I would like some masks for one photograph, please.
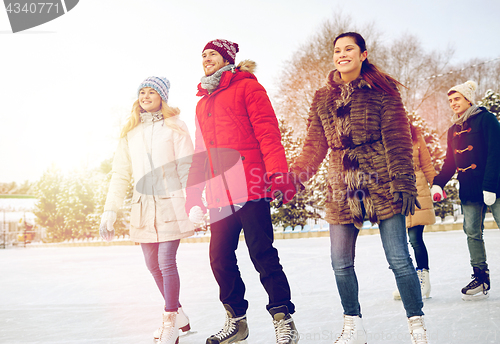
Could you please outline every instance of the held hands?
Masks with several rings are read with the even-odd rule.
[[[442,200],[446,199],[446,194],[439,185],[433,185],[430,190],[431,192],[432,198],[434,202],[438,202]]]
[[[402,209],[401,214],[408,216],[411,212],[411,215],[414,215],[415,211],[415,206],[421,209],[421,206],[416,197],[406,192],[395,192],[394,195],[394,200],[392,201],[396,202],[400,200],[401,198],[402,202]]]
[[[202,210],[200,206],[195,206],[191,208],[189,214],[189,219],[195,226],[203,223],[205,214],[203,210]]]
[[[190,213],[193,207],[198,207],[204,214],[207,210],[207,209],[203,203],[202,198],[202,193],[199,189],[193,188],[186,188],[185,191],[185,195],[186,201],[185,206],[185,210],[187,214],[191,214]]]
[[[496,193],[491,192],[487,191],[483,191],[483,193],[484,203],[488,206],[490,206],[495,203],[496,199]]]
[[[271,176],[271,184],[270,189],[273,200],[276,200],[278,208],[285,204],[292,200],[296,193],[301,191],[305,189],[301,182],[296,174],[292,172],[286,173],[276,173]]]
[[[100,236],[105,240],[109,242],[113,240],[115,232],[114,231],[114,227],[113,227],[117,217],[117,215],[115,211],[105,211],[102,215],[101,219],[101,223],[99,229]]]

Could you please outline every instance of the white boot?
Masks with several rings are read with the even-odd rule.
[[[179,329],[183,332],[187,332],[191,329],[189,319],[187,315],[184,312],[181,306],[177,311],[176,324]]]
[[[344,315],[344,322],[342,332],[334,343],[337,344],[366,344],[367,340],[366,332],[363,327],[362,320],[359,316],[354,316]]]
[[[183,311],[182,307],[179,307],[177,311],[176,322],[176,327],[182,331],[182,332],[186,332],[190,331],[190,324],[188,316]],[[161,325],[153,334],[155,340],[158,340],[160,336],[161,330],[163,325]]]
[[[177,312],[163,312],[163,322],[160,333],[159,339],[157,340],[157,344],[178,344],[179,338],[178,327],[176,326],[176,322]]]
[[[417,275],[419,279],[421,291],[422,299],[425,299],[430,297],[431,287],[430,283],[429,270],[425,269],[419,269],[415,271],[417,271]],[[401,300],[401,297],[398,289],[393,292],[393,298],[396,300]]]
[[[422,295],[422,299],[430,297],[431,287],[430,283],[429,270],[425,269],[421,269],[423,270],[417,270],[417,273],[419,278],[421,289]]]
[[[425,325],[424,322],[423,316],[415,316],[408,318],[408,324],[410,335],[412,340],[412,344],[429,344],[429,342],[427,338]]]

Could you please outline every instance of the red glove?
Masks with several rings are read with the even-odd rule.
[[[297,176],[292,172],[287,173],[276,173],[271,176],[271,193],[273,200],[277,200],[277,206],[281,207],[282,204],[286,204],[293,199],[293,198],[298,191],[302,191],[304,188]]]
[[[208,210],[207,209],[203,203],[202,198],[202,191],[196,188],[186,188],[186,199],[185,208],[186,214],[190,214],[190,212],[191,208],[195,206],[199,206],[204,213]]]

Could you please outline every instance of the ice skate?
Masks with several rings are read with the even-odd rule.
[[[421,289],[422,295],[422,299],[430,298],[431,287],[430,282],[429,270],[427,269],[421,269],[417,270],[417,274],[419,278]]]
[[[429,270],[425,269],[417,269],[417,274],[418,276],[421,289],[422,299],[430,298],[431,287],[430,282],[429,274]],[[393,298],[396,300],[401,300],[401,297],[398,289],[393,292]]]
[[[234,312],[230,305],[224,303],[224,307],[226,310],[226,318],[225,323],[223,327],[217,334],[213,335],[206,340],[206,344],[231,344],[236,343],[241,344],[246,343],[246,339],[249,334],[247,323],[246,315],[236,317]]]
[[[472,267],[474,272],[472,276],[473,280],[465,287],[462,290],[462,299],[466,301],[473,301],[478,300],[485,299],[489,297],[490,284],[489,269],[482,270],[476,267]]]
[[[355,316],[344,315],[344,322],[342,331],[340,335],[334,343],[335,344],[367,344],[367,338],[365,330],[364,330],[361,317]]]
[[[299,342],[299,333],[298,333],[293,320],[290,314],[289,314],[287,306],[273,307],[269,311],[273,318],[273,323],[275,331],[276,339],[276,344],[295,344]]]
[[[180,306],[178,310],[177,310],[176,323],[176,327],[182,331],[185,334],[190,331],[191,327],[190,326],[189,319]],[[163,324],[153,333],[153,335],[155,340],[159,339]]]
[[[411,338],[412,342],[412,344],[429,344],[427,337],[423,316],[414,316],[409,318],[408,319],[408,325]]]
[[[155,342],[158,344],[178,344],[179,340],[178,329],[176,323],[177,312],[163,312],[163,323],[160,332],[158,340]]]

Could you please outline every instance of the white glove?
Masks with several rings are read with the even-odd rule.
[[[433,185],[430,190],[433,201],[434,202],[438,202],[445,199],[446,197],[442,189],[439,185]]]
[[[199,224],[203,222],[204,214],[200,206],[193,206],[190,210],[189,214],[189,218],[192,223],[195,224]]]
[[[496,193],[491,192],[487,191],[483,191],[483,193],[484,203],[488,206],[490,206],[495,203],[496,199]]]
[[[101,222],[99,230],[100,235],[104,240],[108,241],[112,241],[114,237],[114,227],[113,227],[117,217],[117,215],[115,211],[106,211],[102,214],[101,221]]]

